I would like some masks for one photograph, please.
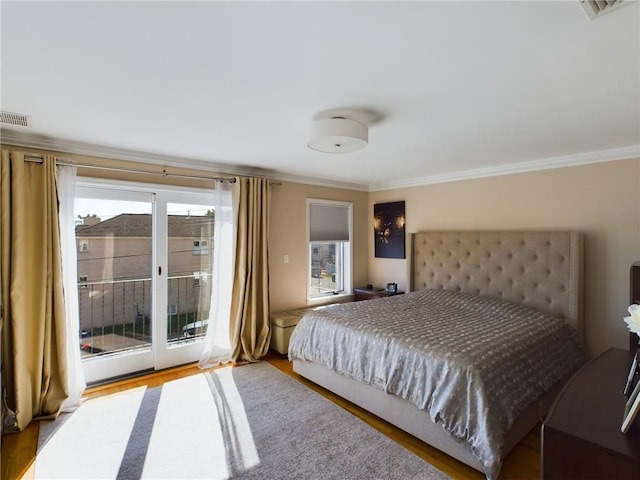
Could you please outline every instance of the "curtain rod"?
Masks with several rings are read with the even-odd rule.
[[[233,183],[237,182],[235,177],[213,177],[198,175],[189,175],[170,173],[165,171],[159,172],[129,168],[100,166],[91,164],[85,164],[68,160],[60,159],[56,159],[56,165],[65,166],[75,166],[85,168],[123,172],[157,175],[168,177],[175,177],[193,179],[199,179],[219,181]],[[29,153],[25,153],[25,161],[37,163],[42,163],[43,159],[42,155]]]

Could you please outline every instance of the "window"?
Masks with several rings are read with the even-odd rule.
[[[193,286],[196,287],[206,286],[208,284],[207,280],[208,274],[206,271],[198,271],[193,273]]]
[[[83,289],[89,288],[88,287],[88,276],[81,276],[79,277],[78,286]]]
[[[79,240],[78,243],[78,252],[82,253],[89,252],[89,241],[87,240]]]
[[[208,241],[206,240],[197,240],[193,242],[193,246],[192,253],[194,255],[207,255],[208,253]]]
[[[309,300],[321,299],[338,294],[351,294],[351,242],[352,220],[352,203],[323,200],[307,199],[309,234],[309,255],[308,296]]]

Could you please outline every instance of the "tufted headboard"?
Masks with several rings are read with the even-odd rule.
[[[431,231],[412,234],[411,290],[434,288],[452,289],[475,294],[500,298],[534,308],[538,310],[565,317],[583,340],[584,328],[582,304],[583,279],[582,236],[579,232],[555,231],[458,231]]]

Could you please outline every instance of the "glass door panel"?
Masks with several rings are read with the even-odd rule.
[[[153,256],[152,225],[153,202],[152,195],[138,192],[116,192],[104,189],[77,188],[75,204],[78,285],[80,326],[79,344],[87,381],[91,382],[153,367],[151,308],[153,300],[152,275]]]
[[[192,200],[194,203],[166,202],[167,251],[166,300],[166,325],[163,327],[167,337],[162,339],[163,346],[157,349],[157,365],[178,364],[198,360],[202,349],[201,343],[206,335],[212,291],[212,269],[214,230],[214,208],[206,203],[195,203],[199,200],[197,195],[182,194],[181,198],[187,201]],[[164,203],[161,195],[159,202]]]
[[[167,207],[169,236],[168,241],[168,278],[167,343],[173,344],[200,339],[206,335],[209,307],[211,300],[211,288],[213,229],[214,216],[212,207],[170,203]]]

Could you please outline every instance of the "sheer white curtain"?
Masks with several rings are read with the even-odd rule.
[[[235,256],[237,204],[238,199],[237,188],[237,183],[218,182],[214,191],[214,200],[213,204],[215,213],[214,228],[214,240],[212,260],[212,289],[207,331],[202,354],[199,363],[199,368],[206,368],[229,362],[232,354],[232,348],[230,336],[230,313],[234,272]]]
[[[67,376],[69,397],[62,404],[62,411],[71,411],[81,405],[82,395],[86,387],[79,349],[79,319],[77,281],[77,264],[74,210],[76,167],[71,166],[57,166],[57,186],[59,205],[60,240],[62,253],[62,268],[67,334],[65,354],[67,358],[68,372]]]

